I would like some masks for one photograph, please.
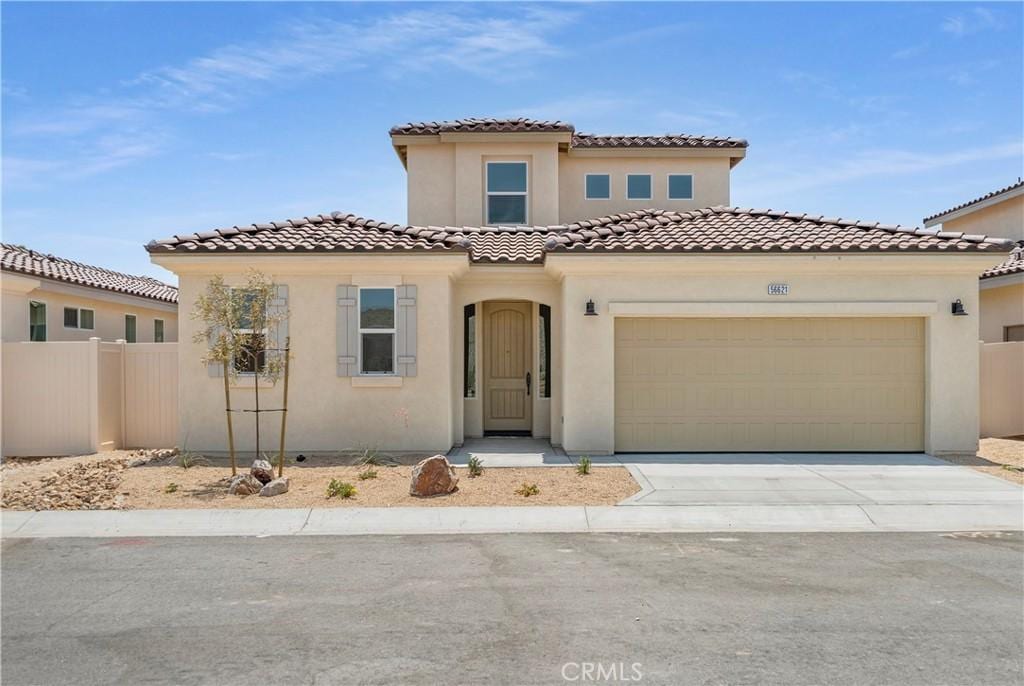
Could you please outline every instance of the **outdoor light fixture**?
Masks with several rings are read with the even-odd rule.
[[[593,300],[588,300],[586,304],[585,312],[585,316],[596,316],[597,314],[595,307],[595,304]]]
[[[957,316],[966,316],[967,314],[964,308],[962,301],[958,297],[951,305],[951,309],[952,315]]]

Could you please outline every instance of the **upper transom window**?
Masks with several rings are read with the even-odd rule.
[[[690,174],[668,174],[668,199],[693,199],[693,176]]]
[[[527,223],[528,167],[526,162],[486,162],[486,223],[490,225],[518,225]]]
[[[652,183],[650,174],[629,174],[627,177],[627,199],[652,199]]]

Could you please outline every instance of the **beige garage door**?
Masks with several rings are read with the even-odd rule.
[[[922,318],[745,318],[687,319],[640,318],[615,320],[615,442],[617,451],[923,451],[924,355],[924,323]]]

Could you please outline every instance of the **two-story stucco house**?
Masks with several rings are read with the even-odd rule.
[[[2,338],[4,342],[37,341],[83,341],[95,337],[108,341],[123,340],[130,342],[173,342],[177,340],[177,288],[149,277],[130,275],[35,251],[19,245],[0,244],[0,285],[2,289]]]
[[[213,275],[240,282],[252,266],[273,278],[289,319],[270,339],[290,338],[292,351],[289,445],[295,451],[334,451],[362,446],[394,451],[444,451],[470,437],[506,432],[546,437],[572,454],[624,451],[920,451],[974,454],[978,435],[978,274],[1003,260],[1013,243],[985,236],[729,206],[730,171],[748,151],[744,140],[687,136],[585,136],[564,122],[476,119],[403,125],[391,129],[391,141],[408,174],[408,226],[337,213],[176,236],[147,245],[152,260],[178,274],[182,312],[187,313]],[[203,343],[192,343],[195,322],[181,320],[181,442],[192,450],[225,450],[223,383],[217,367],[202,367]]]
[[[1024,181],[1018,179],[1017,183],[923,219],[926,227],[941,226],[943,231],[958,231],[975,234],[980,233],[1012,240],[1018,245],[1004,262],[983,272],[980,278],[980,339],[987,343],[1024,341]]]

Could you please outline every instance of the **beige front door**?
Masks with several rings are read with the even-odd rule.
[[[529,431],[532,426],[532,387],[527,378],[531,370],[532,350],[530,343],[531,318],[532,304],[527,302],[484,302],[483,358],[484,374],[484,431]]]
[[[620,451],[698,452],[789,451],[921,451],[924,446],[924,320],[920,318],[848,318],[617,319],[615,323],[615,448]]]

